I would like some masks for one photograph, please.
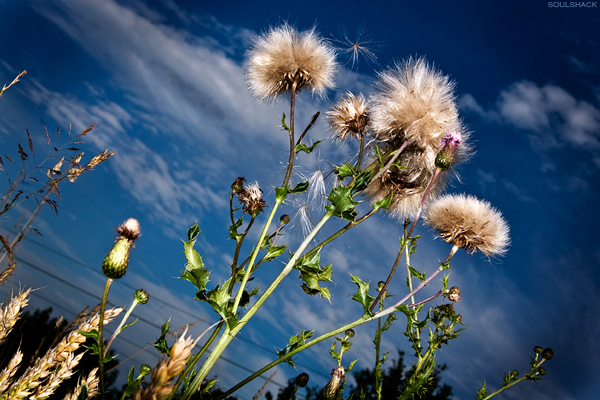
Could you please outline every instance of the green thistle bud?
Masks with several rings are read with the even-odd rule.
[[[543,376],[544,375],[546,374],[546,371],[544,367],[539,367],[537,371],[538,374]]]
[[[349,338],[353,338],[355,335],[355,331],[352,329],[348,329],[345,331],[345,335]]]
[[[549,360],[553,358],[553,351],[551,348],[547,348],[543,350],[541,354],[544,360]]]
[[[138,303],[142,304],[142,305],[147,303],[149,299],[149,295],[147,291],[143,289],[139,289],[135,292],[134,297],[135,301]]]
[[[461,296],[461,292],[459,288],[455,286],[454,286],[449,289],[448,289],[446,294],[448,299],[452,302],[456,303],[460,301]]]
[[[343,367],[340,366],[331,371],[331,379],[321,391],[317,398],[320,400],[332,400],[336,399],[337,394],[340,385],[345,375],[345,371]]]
[[[440,170],[444,171],[450,168],[454,160],[454,152],[457,145],[461,143],[462,139],[458,132],[453,131],[447,134],[442,138],[441,143],[442,148],[436,157],[435,162],[435,166]]]
[[[102,271],[107,278],[114,279],[119,279],[126,273],[129,259],[130,248],[135,240],[139,237],[140,233],[139,224],[137,220],[131,218],[115,229],[119,235],[113,247],[105,258],[102,264]]]
[[[289,223],[291,218],[290,217],[288,214],[283,214],[280,218],[280,222],[283,226],[284,225]]]
[[[149,365],[145,364],[142,364],[140,367],[140,375],[144,376],[147,375],[151,373],[152,369]]]
[[[534,352],[537,354],[541,354],[543,352],[543,348],[540,346],[535,346],[534,348]]]
[[[303,372],[295,378],[295,384],[299,387],[304,387],[308,384],[309,380],[309,376],[308,374]]]

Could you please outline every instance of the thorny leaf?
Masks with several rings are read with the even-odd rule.
[[[296,349],[302,346],[306,343],[306,339],[310,339],[315,331],[301,331],[298,335],[290,337],[287,345],[284,349],[276,351],[279,359],[285,356]],[[290,366],[295,367],[293,360],[292,361],[291,357],[284,361],[287,362]]]
[[[205,267],[203,263],[202,258],[197,251],[193,248],[196,241],[197,234],[201,231],[196,222],[188,231],[188,238],[192,238],[184,243],[184,251],[187,261],[185,268],[185,270],[179,278],[187,280],[196,286],[199,291],[204,291],[209,280],[209,272]]]
[[[302,143],[299,144],[295,146],[295,152],[299,152],[302,151],[308,154],[310,154],[316,147],[316,146],[322,142],[324,141],[322,140],[318,141],[316,141],[313,145],[309,147]]]
[[[373,204],[373,209],[376,211],[382,208],[385,210],[387,210],[391,203],[394,194],[392,190],[389,196],[385,198],[384,198],[377,202]]]
[[[349,176],[353,176],[352,177],[356,175],[356,171],[354,167],[348,163],[345,163],[344,165],[337,167],[334,168],[334,172],[338,175],[339,180],[343,180],[345,178]]]
[[[370,308],[374,300],[373,296],[369,295],[369,283],[366,283],[357,276],[351,274],[351,278],[354,283],[358,285],[358,290],[356,294],[351,298],[363,305],[364,311],[363,318],[369,318],[372,314]]]
[[[166,336],[170,330],[170,320],[169,318],[161,327],[161,335],[156,341],[153,345],[161,354],[169,355],[170,353],[170,349],[166,341]]]
[[[271,261],[280,255],[286,250],[286,246],[285,245],[281,245],[279,246],[269,246],[267,252],[267,253],[264,257],[266,261]]]
[[[281,127],[285,130],[289,132],[292,130],[286,125],[286,124],[285,120],[286,116],[284,112],[281,121]]]
[[[326,207],[328,210],[333,211],[333,215],[351,222],[355,220],[357,213],[354,208],[360,203],[353,200],[351,195],[352,187],[334,187],[331,191],[327,199],[332,203]]]
[[[333,265],[322,267],[319,265],[320,257],[320,253],[318,252],[307,258],[301,258],[301,264],[296,264],[295,267],[300,273],[300,277],[304,283],[301,286],[306,294],[313,295],[319,294],[329,301],[331,296],[328,288],[319,286],[319,282],[330,282],[333,268]]]

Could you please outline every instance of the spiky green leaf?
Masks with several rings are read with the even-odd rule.
[[[369,318],[372,314],[370,310],[371,305],[373,304],[374,298],[373,296],[369,295],[369,283],[364,282],[357,276],[351,274],[351,278],[354,283],[358,286],[358,290],[356,294],[351,298],[363,305],[364,311],[363,318]]]

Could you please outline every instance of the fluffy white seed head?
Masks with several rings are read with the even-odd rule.
[[[463,131],[455,102],[454,88],[455,84],[449,78],[428,65],[424,58],[411,58],[380,73],[378,85],[380,92],[374,95],[371,100],[372,104],[371,124],[373,129],[381,140],[392,140],[397,138],[417,143],[422,147],[436,147],[447,132],[452,131]]]
[[[245,68],[247,81],[252,93],[260,100],[275,99],[281,94],[291,89],[295,82],[298,90],[305,88],[323,97],[327,88],[334,88],[334,75],[338,67],[335,57],[335,49],[315,32],[315,28],[300,32],[285,22],[282,26],[272,27],[268,31],[255,39],[253,48],[248,51]]]
[[[340,98],[340,100],[333,106],[331,110],[327,112],[327,117],[332,131],[335,138],[340,140],[344,140],[349,137],[354,137],[359,138],[361,133],[364,133],[369,121],[368,104],[362,93],[357,96],[350,92],[348,92]]]
[[[501,213],[485,201],[479,200],[472,196],[467,196],[462,195],[445,195],[430,204],[425,213],[425,218],[428,224],[437,231],[445,241],[472,253],[478,250],[487,256],[501,255],[505,253],[510,242],[508,225]]]

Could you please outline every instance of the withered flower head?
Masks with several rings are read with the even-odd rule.
[[[268,31],[255,39],[253,48],[247,52],[247,61],[245,67],[247,80],[250,88],[254,95],[262,101],[276,98],[281,94],[292,89],[293,84],[296,83],[296,90],[303,88],[309,89],[315,94],[324,95],[327,88],[335,87],[333,77],[337,69],[337,64],[335,60],[335,49],[315,32],[315,28],[300,32],[285,22],[284,24],[278,27],[271,27]]]
[[[378,178],[373,180],[363,192],[372,204],[389,196],[393,192],[392,202],[387,210],[390,215],[402,221],[406,218],[412,218],[416,213],[425,192],[436,170],[435,159],[438,151],[431,148],[422,148],[416,144],[410,143],[406,147],[395,163],[403,167],[392,166]],[[446,174],[440,174],[431,189],[428,196],[429,200],[440,194],[445,186]],[[376,155],[372,153],[367,159],[367,163],[376,162],[374,174],[378,173],[381,167]],[[394,143],[380,146],[382,153],[386,153],[392,146],[399,147]],[[384,165],[388,163],[392,156],[391,154],[383,159]]]
[[[373,129],[381,140],[390,140],[397,138],[417,143],[421,147],[437,147],[440,140],[448,131],[461,131],[461,126],[455,101],[454,88],[455,84],[447,77],[428,65],[424,58],[411,58],[380,73],[378,86],[381,92],[374,95],[371,100],[372,104],[371,124]]]
[[[263,192],[256,181],[243,187],[242,191],[238,192],[238,199],[243,205],[243,212],[248,213],[255,217],[263,211],[263,207],[265,207],[266,203],[261,197]]]
[[[478,250],[487,256],[500,255],[504,254],[510,241],[508,225],[500,213],[487,202],[479,200],[472,196],[458,195],[444,195],[430,204],[425,214],[426,221],[431,227],[438,231],[445,241],[464,249],[471,253]]]
[[[369,121],[368,104],[362,93],[357,96],[350,92],[348,92],[340,98],[340,100],[333,106],[331,110],[327,112],[327,117],[335,138],[340,140],[344,140],[349,137],[353,137],[360,138],[360,136],[365,130]]]

